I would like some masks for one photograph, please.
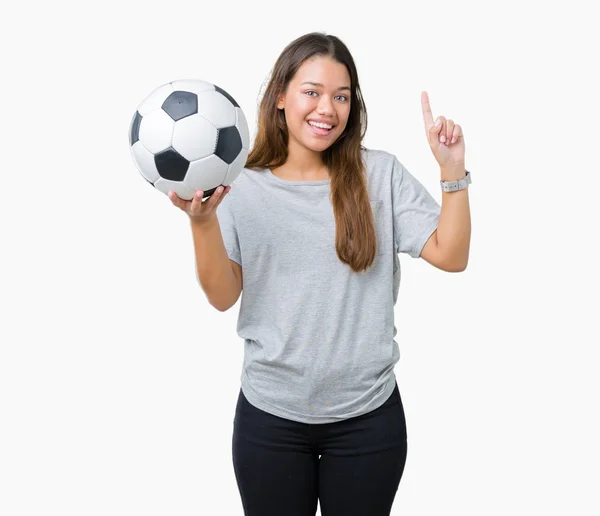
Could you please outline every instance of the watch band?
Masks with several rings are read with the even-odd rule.
[[[443,191],[448,192],[458,191],[467,188],[470,183],[471,185],[471,175],[467,169],[465,177],[455,181],[444,181],[440,180],[440,184]]]

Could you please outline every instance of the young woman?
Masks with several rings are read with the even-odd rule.
[[[399,252],[422,258],[440,269],[454,272],[464,270],[468,257],[470,223],[466,190],[443,194],[444,211],[392,153],[362,147],[367,118],[355,64],[346,46],[334,36],[311,32],[290,43],[278,57],[259,109],[257,134],[245,167],[234,183],[202,203],[202,191],[191,201],[173,201],[191,216],[199,280],[211,304],[223,312],[235,304],[243,289],[237,329],[246,346],[232,439],[233,465],[246,516],[314,516],[319,500],[323,516],[388,516],[406,463],[407,435],[404,411],[393,368],[400,358],[393,315],[400,282]],[[426,133],[445,182],[464,178],[464,144],[460,127],[440,116],[441,124],[434,125],[426,93],[423,100]]]

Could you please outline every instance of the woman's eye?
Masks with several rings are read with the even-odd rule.
[[[318,93],[312,90],[309,90],[304,93],[310,96],[314,96],[313,95],[310,95],[314,93],[316,97],[317,94]],[[344,102],[348,100],[348,97],[343,95],[339,95],[335,97],[338,98],[342,98]]]

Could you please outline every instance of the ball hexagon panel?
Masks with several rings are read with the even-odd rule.
[[[221,88],[216,85],[214,85],[215,90],[223,95],[232,103],[234,107],[239,107],[239,105],[231,95]]]
[[[191,200],[194,194],[194,190],[190,189],[183,181],[173,181],[160,177],[154,184],[155,188],[165,194],[168,194],[169,190],[173,190],[180,198],[187,200]]]
[[[200,113],[218,129],[235,125],[236,117],[235,108],[225,96],[216,91],[206,91],[198,94],[198,105],[201,106]]]
[[[222,159],[225,163],[230,164],[234,161],[242,149],[242,141],[239,132],[235,126],[220,129],[218,132],[218,139],[215,154]]]
[[[249,152],[247,149],[242,148],[240,152],[233,162],[228,166],[227,174],[226,175],[222,182],[223,185],[227,186],[233,183],[234,180],[238,177],[245,165]]]
[[[136,166],[143,177],[148,181],[153,184],[160,176],[155,164],[154,155],[150,152],[138,141],[131,148],[132,157]]]
[[[210,195],[209,189],[214,189],[216,185],[224,184],[223,182],[228,170],[228,165],[214,154],[205,158],[191,162],[188,169],[187,173],[183,182],[193,191],[199,189],[203,190],[205,196]]]
[[[146,115],[142,115],[139,131],[139,140],[145,148],[154,154],[167,149],[171,146],[171,141],[175,123],[168,114],[161,109],[158,109],[151,112]]]
[[[248,126],[246,118],[242,109],[238,107],[235,108],[236,114],[236,121],[235,125],[237,128],[240,134],[242,142],[242,146],[245,150],[250,148],[250,138]]]
[[[179,121],[183,118],[190,116],[198,112],[198,98],[195,93],[183,91],[175,91],[169,95],[162,105],[162,109],[175,121]]]
[[[160,109],[162,105],[169,95],[173,92],[173,88],[171,84],[165,84],[155,90],[146,97],[139,106],[137,110],[142,117],[155,110]]]
[[[198,113],[177,121],[174,128],[172,140],[172,147],[190,162],[199,159],[206,157],[214,153],[217,144],[218,130],[200,114]]]
[[[198,94],[205,91],[214,91],[215,89],[214,85],[206,81],[198,80],[177,80],[170,83],[174,91],[178,91],[178,90],[190,92]]]

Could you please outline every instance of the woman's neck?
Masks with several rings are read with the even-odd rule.
[[[318,170],[299,170],[287,162],[285,164],[279,167],[271,168],[271,172],[276,176],[282,179],[290,181],[317,181],[330,179],[328,171],[325,167]]]
[[[270,169],[273,174],[284,179],[292,181],[312,181],[325,180],[329,179],[329,172],[322,159],[321,153],[296,145],[291,142],[288,148],[288,156],[286,161],[283,165]]]

